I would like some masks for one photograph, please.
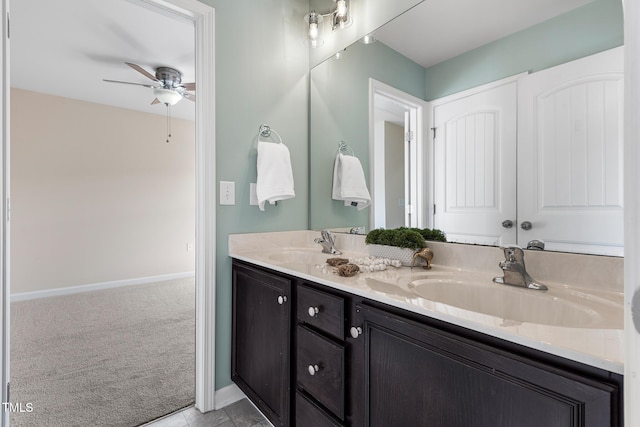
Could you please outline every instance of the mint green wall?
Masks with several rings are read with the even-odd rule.
[[[217,206],[216,257],[216,390],[230,384],[231,313],[231,260],[228,256],[228,234],[235,233],[308,229],[308,64],[309,56],[302,19],[308,8],[308,0],[202,0],[215,8],[216,46],[216,187],[220,180],[236,182],[236,206]],[[249,184],[256,181],[256,134],[261,123],[266,123],[279,133],[290,150],[295,184],[296,197],[265,208],[265,212],[260,212],[257,206],[249,206]]]
[[[523,72],[534,72],[615,47],[623,45],[623,14],[621,0],[597,0],[582,7],[527,29],[426,69],[427,88],[426,99],[432,100],[486,83]]]
[[[333,167],[339,141],[343,140],[350,145],[361,162],[369,185],[369,148],[368,131],[369,77],[373,78],[422,99],[425,92],[424,68],[381,43],[366,45],[356,42],[348,48],[341,60],[330,59],[311,69],[310,86],[310,141],[310,168],[311,198],[310,203],[311,229],[340,227],[363,226],[369,229],[370,207],[360,211],[352,207],[345,207],[343,202],[332,200],[331,196]]]

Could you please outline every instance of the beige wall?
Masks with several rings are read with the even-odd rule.
[[[194,122],[171,118],[172,142],[166,143],[166,117],[127,110],[26,91],[13,89],[11,93],[11,294],[193,271],[194,267],[194,252],[187,252],[187,243],[194,243],[195,166],[194,161]]]
[[[400,227],[405,225],[405,207],[399,203],[400,199],[405,200],[404,175],[404,127],[385,121],[385,184],[386,228],[393,228]]]

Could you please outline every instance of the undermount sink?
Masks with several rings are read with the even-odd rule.
[[[334,257],[337,255],[322,253],[320,247],[316,248],[284,248],[282,249],[267,255],[270,260],[277,263],[302,264],[307,264],[311,265],[320,264],[324,264],[328,258]]]
[[[464,276],[441,274],[435,274],[410,281],[407,286],[410,291],[425,299],[470,311],[503,318],[505,326],[526,323],[575,328],[623,329],[622,304],[575,290],[558,287],[545,291],[534,290],[492,283],[477,283]]]

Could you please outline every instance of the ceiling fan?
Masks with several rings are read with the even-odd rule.
[[[195,83],[181,83],[182,75],[180,71],[170,67],[159,67],[155,69],[155,76],[140,66],[136,64],[125,62],[125,64],[142,74],[154,82],[148,84],[122,81],[103,79],[105,82],[125,84],[142,86],[152,88],[156,98],[151,103],[151,105],[163,103],[168,106],[174,105],[183,98],[190,100],[195,102],[195,95],[188,91],[195,91]]]

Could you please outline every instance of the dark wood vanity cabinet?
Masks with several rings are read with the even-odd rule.
[[[364,350],[365,417],[364,426],[408,426],[541,427],[622,427],[620,408],[620,378],[612,380],[606,374],[601,378],[586,376],[568,368],[562,368],[438,329],[374,307],[359,304],[358,309],[362,323]]]
[[[232,378],[274,425],[308,427],[343,426],[514,427],[540,426],[551,427],[622,427],[622,376],[554,356],[360,297],[233,260],[233,319]]]
[[[234,262],[232,276],[233,285],[232,334],[232,364],[231,369],[232,379],[247,396],[275,426],[289,426],[291,409],[290,398],[291,371],[290,366],[291,322],[291,281],[278,275],[246,265]]]

